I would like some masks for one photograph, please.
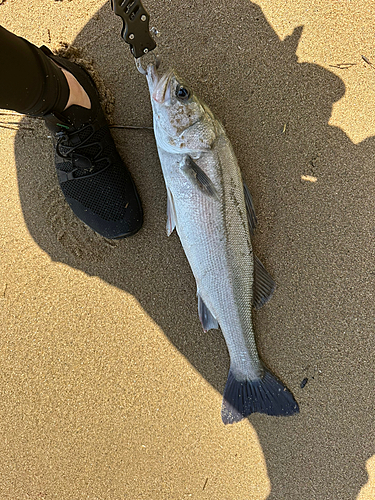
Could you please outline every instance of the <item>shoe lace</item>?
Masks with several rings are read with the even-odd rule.
[[[82,173],[94,175],[104,170],[110,166],[111,161],[107,156],[103,156],[103,141],[93,140],[92,139],[96,132],[95,128],[90,124],[82,127],[78,130],[70,131],[65,130],[57,133],[57,137],[56,152],[59,157],[72,163],[74,169],[71,173],[78,171]]]

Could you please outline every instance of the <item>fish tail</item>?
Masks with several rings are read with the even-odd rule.
[[[221,414],[223,423],[230,424],[239,421],[253,413],[263,413],[274,416],[285,416],[294,414],[299,412],[299,407],[292,394],[284,385],[284,384],[265,368],[262,377],[252,380],[238,381],[235,376],[232,370],[230,370],[224,392]]]

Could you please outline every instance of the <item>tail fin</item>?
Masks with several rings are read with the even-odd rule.
[[[232,371],[230,369],[224,392],[221,414],[222,418],[224,424],[230,424],[241,420],[251,414],[256,412],[263,413],[274,416],[285,416],[294,414],[299,412],[299,407],[292,394],[275,376],[265,369],[262,377],[258,379],[241,381],[237,381]]]

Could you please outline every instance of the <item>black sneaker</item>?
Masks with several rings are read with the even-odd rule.
[[[87,93],[91,102],[91,110],[75,105],[71,106],[61,114],[51,114],[43,117],[47,126],[56,136],[56,167],[58,179],[65,198],[76,216],[95,231],[105,237],[110,239],[123,238],[134,234],[141,228],[143,220],[142,208],[136,188],[130,174],[117,151],[102,109],[99,102],[99,98],[95,85],[84,69],[66,59],[52,55],[47,48],[43,47],[43,51],[60,66],[72,73]]]

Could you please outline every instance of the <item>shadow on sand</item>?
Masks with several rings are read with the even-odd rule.
[[[289,385],[302,409],[298,417],[279,419],[254,414],[250,419],[257,430],[267,464],[272,489],[269,499],[355,499],[367,479],[364,462],[375,453],[374,435],[373,296],[375,278],[373,168],[370,152],[375,149],[374,137],[355,146],[341,130],[328,125],[333,103],[345,95],[343,81],[318,65],[299,63],[295,54],[303,28],[297,28],[292,35],[281,42],[257,5],[241,0],[235,5],[241,19],[232,15],[231,6],[212,0],[209,17],[206,3],[192,0],[190,9],[176,9],[171,16],[166,5],[149,0],[146,4],[154,23],[163,33],[159,48],[164,62],[175,66],[225,125],[255,203],[260,224],[255,236],[254,247],[279,286],[271,302],[254,317],[261,358]],[[51,143],[43,124],[36,122],[34,134],[20,128],[15,144],[20,197],[27,227],[38,245],[53,259],[100,278],[133,295],[170,340],[211,385],[222,393],[230,363],[223,338],[216,330],[202,335],[197,313],[194,281],[177,236],[165,237],[166,196],[152,131],[114,130],[119,149],[135,179],[143,201],[145,220],[143,229],[134,237],[114,244],[103,240],[76,220],[61,195],[54,170]],[[136,71],[126,44],[119,38],[120,23],[106,4],[77,37],[74,45],[85,48],[116,98],[115,123],[150,126],[152,119],[146,82]],[[317,183],[301,182],[301,175],[317,176]],[[302,390],[299,385],[306,376],[309,380]],[[41,159],[35,171],[35,157]]]

